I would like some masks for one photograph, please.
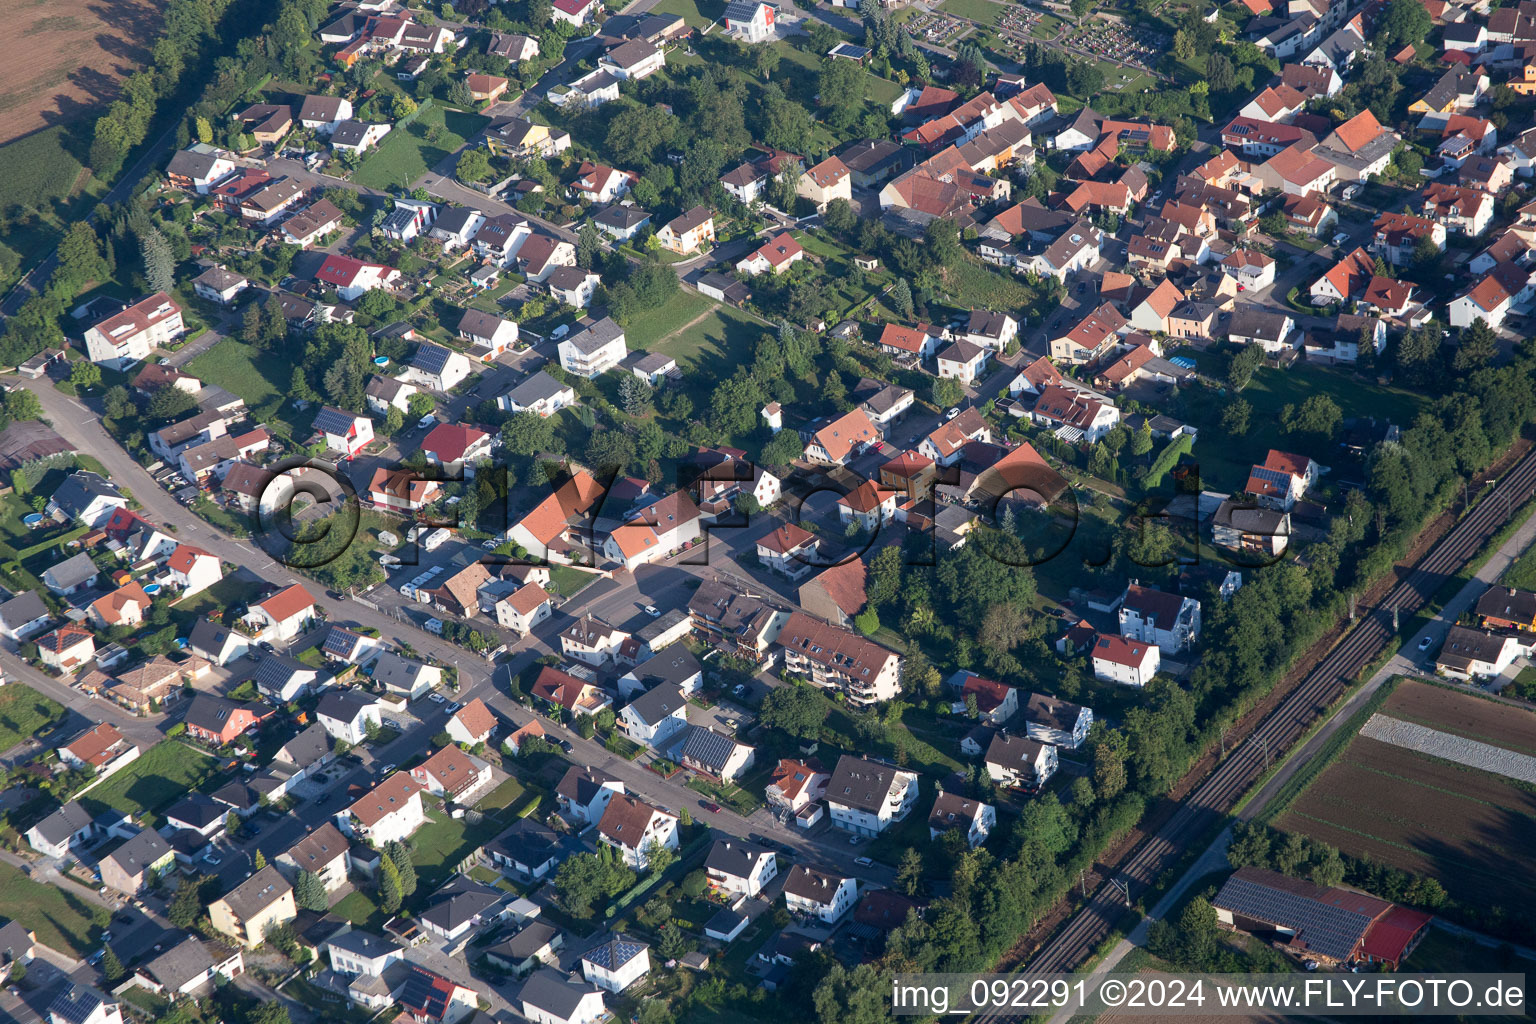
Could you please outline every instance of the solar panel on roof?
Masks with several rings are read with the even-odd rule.
[[[1233,875],[1226,883],[1216,898],[1215,905],[1238,915],[1292,930],[1313,951],[1335,959],[1347,959],[1362,939],[1372,919],[1367,916],[1294,893]]]

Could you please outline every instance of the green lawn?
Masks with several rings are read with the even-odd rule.
[[[307,437],[314,409],[301,413],[287,406],[287,396],[293,368],[292,363],[277,353],[262,353],[245,343],[232,338],[226,338],[190,361],[183,368],[187,373],[219,386],[244,399],[253,419],[286,434],[290,440],[303,441]]]
[[[210,782],[217,779],[216,771],[218,763],[214,758],[175,740],[165,740],[145,752],[134,762],[81,798],[82,804],[94,815],[113,808],[135,815],[150,814],[155,816],[190,791],[211,788]]]
[[[434,106],[423,113],[403,129],[395,129],[367,156],[352,177],[353,182],[374,188],[385,189],[397,186],[407,186],[474,137],[489,119],[478,114]],[[428,141],[427,134],[434,125],[443,127],[445,131],[437,142]]]
[[[335,904],[332,913],[370,931],[380,931],[387,920],[387,915],[384,915],[368,894],[360,890],[354,890]]]
[[[682,327],[716,305],[706,296],[693,291],[681,290],[674,298],[661,308],[642,314],[625,326],[626,343],[630,350],[640,349],[647,350],[656,342]]]
[[[693,0],[662,0],[650,9],[651,13],[659,14],[663,13],[681,16],[690,27],[697,29],[703,29],[723,14],[725,6],[724,0],[704,0],[700,2]]]
[[[652,350],[674,357],[683,373],[683,379],[678,384],[693,402],[695,410],[707,409],[715,382],[729,377],[741,365],[750,363],[757,340],[768,327],[729,307],[720,306],[694,325],[654,346]]]
[[[565,565],[551,565],[549,589],[568,599],[598,579],[597,575]]]
[[[1514,562],[1506,570],[1500,581],[1503,585],[1519,589],[1536,590],[1536,546],[1528,549]]]
[[[104,909],[91,906],[63,886],[45,885],[34,881],[8,863],[0,862],[0,916],[18,921],[34,932],[41,944],[81,956],[88,955],[98,944],[96,939],[107,922],[109,913]]]
[[[944,13],[972,20],[985,25],[995,25],[1009,8],[1005,5],[986,0],[945,0],[939,7]]]
[[[478,824],[470,825],[465,818],[455,819],[440,811],[430,810],[427,823],[417,830],[411,841],[414,847],[413,859],[419,877],[419,886],[414,899],[424,904],[423,898],[441,886],[454,872],[458,865],[477,848],[507,827],[502,815],[489,810]],[[501,787],[516,786],[520,792],[522,786],[513,779]]]
[[[8,751],[23,740],[32,737],[48,726],[62,719],[66,710],[59,704],[27,686],[13,683],[0,689],[0,752]]]

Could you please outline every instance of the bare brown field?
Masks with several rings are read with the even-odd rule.
[[[1502,776],[1445,762],[1358,735],[1341,755],[1274,824],[1283,830],[1303,833],[1355,856],[1368,855],[1374,860],[1437,880],[1455,898],[1497,903],[1512,908],[1536,903],[1536,793]]]
[[[1519,707],[1503,704],[1429,684],[1404,680],[1388,698],[1382,710],[1384,714],[1456,735],[1536,757],[1536,715]]]
[[[52,125],[68,123],[93,114],[117,97],[120,80],[143,65],[162,22],[163,5],[150,0],[16,0],[6,5],[8,18],[4,41],[0,43],[0,144]]]

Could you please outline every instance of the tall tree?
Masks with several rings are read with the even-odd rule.
[[[378,900],[380,908],[385,914],[393,915],[400,909],[403,899],[403,895],[399,871],[388,856],[380,857],[380,874],[378,888]]]
[[[399,876],[402,894],[409,898],[417,889],[417,877],[411,853],[403,842],[394,841],[386,845],[385,853],[395,866]]]
[[[163,234],[156,228],[150,227],[140,237],[141,257],[144,265],[146,280],[150,289],[156,292],[170,292],[175,286],[174,258],[169,244]]]
[[[301,908],[323,914],[328,908],[327,896],[323,884],[314,872],[307,870],[300,870],[294,883],[294,896],[296,904]]]

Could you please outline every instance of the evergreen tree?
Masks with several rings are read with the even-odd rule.
[[[259,850],[257,850],[254,857],[254,870],[259,871],[263,869],[267,866],[267,861],[263,853]]]
[[[126,970],[110,945],[105,945],[99,965],[107,981],[115,983],[123,979],[126,975]]]
[[[380,858],[380,872],[377,894],[380,908],[385,914],[393,915],[399,910],[403,900],[399,871],[388,856]]]
[[[595,225],[589,221],[582,226],[578,233],[576,257],[577,266],[583,269],[591,269],[595,260],[601,249],[601,237]]]
[[[395,841],[386,845],[386,856],[392,861],[398,872],[402,895],[408,897],[416,892],[417,884],[417,877],[410,851],[403,842]]]
[[[888,293],[887,298],[892,309],[899,316],[904,319],[912,317],[914,305],[912,293],[909,285],[905,278],[898,278]]]
[[[328,900],[323,884],[315,873],[307,870],[301,870],[296,879],[294,889],[295,901],[300,908],[323,914],[328,908]]]
[[[173,289],[175,282],[173,255],[169,244],[162,233],[151,226],[140,235],[140,248],[147,282],[150,289],[156,292],[168,292]]]
[[[1130,449],[1132,455],[1143,456],[1150,452],[1153,446],[1153,441],[1149,420],[1143,419],[1141,424],[1131,438]]]

